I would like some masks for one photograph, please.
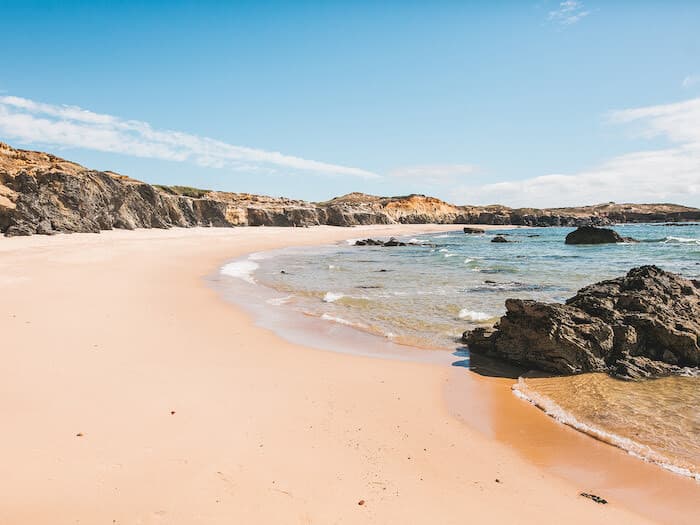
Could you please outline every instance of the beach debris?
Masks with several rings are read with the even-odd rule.
[[[587,286],[563,304],[517,299],[506,299],[506,313],[494,327],[481,327],[464,332],[462,339],[472,352],[502,359],[528,368],[566,375],[590,372],[604,372],[623,379],[634,379],[700,372],[700,281],[687,279],[654,266],[642,266],[629,271],[627,275]]]
[[[76,437],[82,437],[85,435],[81,432],[78,432],[76,435]]]
[[[173,410],[171,410],[170,413],[170,415],[175,415],[176,412]]]
[[[581,226],[574,231],[569,233],[565,239],[565,244],[573,245],[582,244],[595,244],[618,243],[636,243],[638,241],[630,237],[622,237],[615,230],[604,228],[600,228],[593,226]]]
[[[361,506],[365,505],[365,501],[366,500],[362,499],[358,501],[358,505]]]
[[[599,504],[606,504],[609,502],[608,501],[601,497],[594,494],[584,492],[580,492],[580,496],[590,499],[595,502]]]
[[[501,481],[499,478],[496,478],[495,481],[495,483],[499,483],[500,485]]]

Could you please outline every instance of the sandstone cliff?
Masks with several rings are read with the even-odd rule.
[[[651,205],[607,205],[546,210],[534,209],[513,209],[502,206],[456,206],[432,197],[413,195],[397,197],[380,197],[358,193],[353,193],[320,203],[239,193],[219,192],[183,187],[154,186],[113,172],[92,170],[47,153],[16,149],[0,142],[0,231],[6,235],[50,234],[57,232],[96,232],[107,229],[161,228],[199,226],[229,227],[246,225],[303,226],[322,224],[342,226],[401,223],[511,224],[537,226],[563,225],[576,226],[588,224],[603,225],[615,222],[635,222],[700,220],[700,210],[671,204]]]

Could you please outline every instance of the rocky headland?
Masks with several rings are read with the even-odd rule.
[[[506,300],[506,313],[493,328],[478,328],[464,333],[463,340],[472,352],[486,355],[528,368],[563,375],[591,372],[605,372],[620,378],[636,379],[686,373],[698,373],[700,364],[700,281],[686,279],[653,266],[643,266],[630,270],[628,275],[586,286],[564,304],[539,302],[531,300],[511,299]]]
[[[308,226],[321,224],[339,226],[404,223],[473,224],[545,226],[605,225],[620,222],[671,222],[700,220],[700,210],[672,204],[608,204],[575,208],[537,209],[526,208],[514,209],[503,206],[456,206],[432,197],[421,195],[383,197],[354,193],[319,203],[249,194],[212,191],[188,187],[151,185],[111,171],[96,171],[47,153],[17,149],[0,142],[0,232],[8,236],[78,232],[95,232],[116,228],[130,229],[205,226],[223,227],[242,226]]]

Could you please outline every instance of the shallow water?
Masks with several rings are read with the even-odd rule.
[[[504,300],[511,297],[561,302],[585,285],[624,274],[632,267],[650,263],[691,278],[700,278],[700,226],[624,225],[615,227],[620,234],[641,240],[638,244],[566,246],[563,239],[572,228],[505,229],[481,235],[466,235],[460,231],[416,236],[411,241],[422,245],[390,248],[369,246],[355,247],[350,243],[312,248],[288,249],[258,254],[224,267],[222,273],[277,290],[276,296],[267,299],[268,308],[293,309],[326,322],[353,327],[413,347],[455,350],[462,332],[481,324],[493,324],[504,312]],[[700,470],[700,378],[671,378],[640,383],[621,382],[594,373],[577,377],[521,380],[515,392],[532,401],[558,419],[635,454],[687,475],[696,475]],[[505,235],[514,242],[502,244],[490,242],[495,234]]]

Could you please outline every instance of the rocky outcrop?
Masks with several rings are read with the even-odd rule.
[[[637,242],[635,239],[628,237],[622,237],[615,231],[611,229],[595,227],[596,226],[582,226],[567,235],[565,239],[565,244],[569,244],[573,245],[580,244],[601,244],[614,243]]]
[[[507,243],[512,242],[503,236],[499,235],[494,237],[493,237],[490,242],[495,243]]]
[[[564,304],[512,299],[506,301],[506,313],[493,328],[479,328],[464,333],[463,338],[471,351],[502,359],[523,366],[557,374],[574,374],[586,372],[606,372],[621,378],[635,379],[680,373],[700,366],[700,282],[686,279],[653,266],[644,266],[630,270],[626,276],[594,284],[582,289]]]
[[[464,227],[463,230],[465,234],[481,234],[485,233],[485,230],[481,228],[471,227]]]
[[[302,227],[323,224],[338,226],[405,223],[474,224],[549,226],[605,225],[615,221],[645,221],[700,220],[700,210],[667,204],[657,205],[602,205],[598,207],[566,208],[551,210],[513,209],[502,206],[456,206],[432,197],[421,195],[380,197],[359,193],[353,193],[320,203],[239,193],[218,192],[188,187],[153,186],[113,172],[89,170],[77,164],[47,153],[22,150],[0,143],[0,232],[9,235],[51,234],[58,232],[93,232],[114,228],[159,228],[199,226],[229,227],[234,226],[292,226]]]
[[[369,238],[355,241],[354,246],[372,246],[393,247],[416,246],[433,247],[436,245],[428,243],[406,242],[397,240],[395,237],[391,237],[391,238],[385,241]]]

